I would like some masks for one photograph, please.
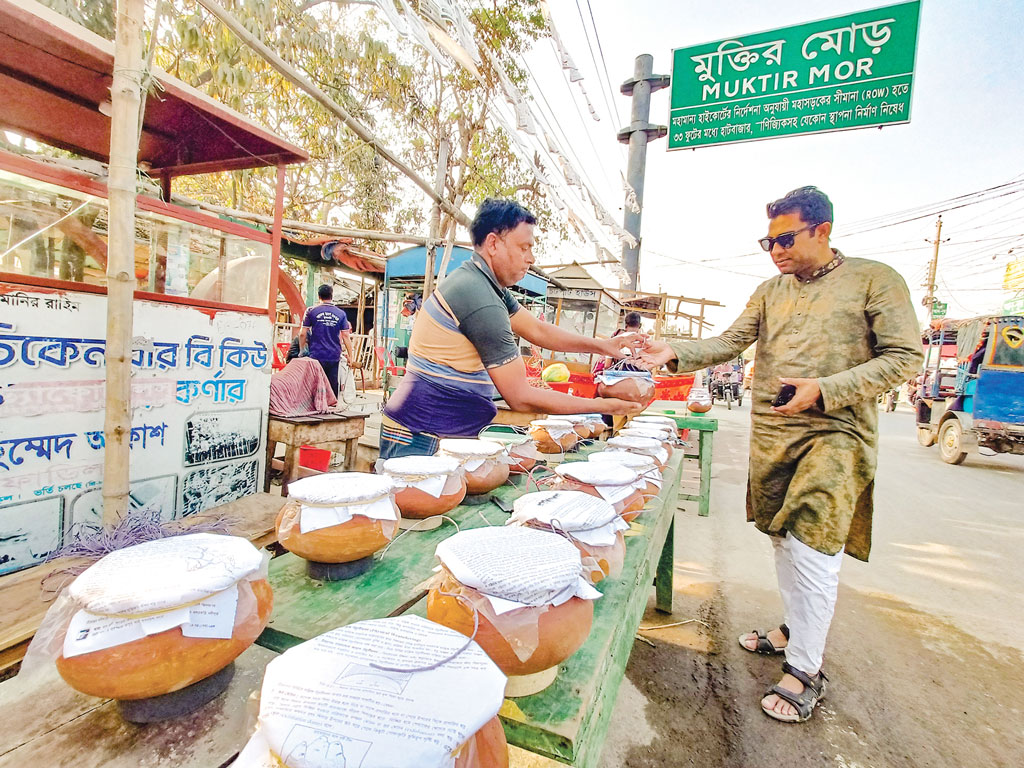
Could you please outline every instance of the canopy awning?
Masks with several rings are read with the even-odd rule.
[[[426,246],[414,246],[398,252],[387,259],[386,266],[386,280],[417,278],[423,279],[426,273]],[[545,296],[547,292],[548,280],[532,272],[528,272],[516,287],[529,294],[536,296]],[[446,274],[448,274],[473,256],[473,250],[460,246],[453,246]],[[435,277],[439,273],[443,250],[438,248],[434,266]]]
[[[110,119],[100,108],[109,104],[113,64],[113,44],[32,0],[0,0],[0,126],[78,155],[108,162]],[[154,78],[146,108],[139,152],[139,163],[153,176],[176,176],[295,163],[308,160],[307,153],[154,66]]]

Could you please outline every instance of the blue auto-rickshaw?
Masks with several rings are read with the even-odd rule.
[[[926,370],[921,378],[923,386],[917,405],[918,442],[926,447],[938,443],[942,460],[954,465],[962,463],[970,451],[983,447],[998,453],[1024,454],[1024,315],[980,317],[955,323],[945,322],[927,332],[924,339],[926,348],[956,343],[956,378],[952,393],[942,391],[941,354],[927,355],[926,359],[935,370]]]

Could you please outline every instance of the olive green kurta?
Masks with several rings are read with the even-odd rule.
[[[737,321],[719,337],[701,341],[672,343],[677,371],[692,371],[735,358],[756,341],[746,515],[763,533],[778,534],[785,529],[809,546],[828,555],[841,551],[865,561],[870,551],[873,482],[877,458],[877,395],[904,382],[919,369],[923,358],[918,324],[905,281],[892,268],[874,261],[850,258],[818,279],[803,283],[792,275],[779,275],[759,285]],[[824,404],[790,417],[773,412],[770,405],[780,387],[779,378],[818,378]]]

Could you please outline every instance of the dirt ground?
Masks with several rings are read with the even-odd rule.
[[[695,619],[702,621],[643,634],[655,645],[635,642],[602,757],[602,768],[662,768],[680,766],[770,766],[858,768],[975,766],[1024,767],[1024,599],[1020,590],[1019,548],[1024,542],[1024,457],[970,459],[963,467],[949,467],[914,442],[911,414],[884,414],[876,506],[875,550],[868,565],[845,559],[837,609],[826,652],[825,669],[831,680],[830,693],[808,724],[776,723],[761,713],[758,699],[780,676],[781,658],[746,653],[736,642],[741,632],[779,622],[781,605],[775,586],[770,543],[743,520],[748,410],[714,411],[722,426],[716,440],[711,518],[698,518],[691,508],[677,513],[675,609],[671,617],[648,610],[643,627]],[[556,765],[515,751],[512,768]],[[975,504],[942,505],[961,495]]]

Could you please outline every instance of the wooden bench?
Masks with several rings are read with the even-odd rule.
[[[270,487],[270,474],[269,469],[272,465],[277,443],[283,443],[287,446],[284,461],[281,496],[286,497],[288,493],[288,484],[299,477],[299,449],[305,445],[345,453],[344,470],[355,469],[358,442],[364,431],[367,416],[361,415],[329,413],[303,417],[269,416],[268,425],[266,474],[264,490],[268,492]]]
[[[5,714],[5,726],[0,735],[0,768],[24,768],[29,765],[51,768],[220,768],[232,761],[249,738],[250,698],[262,685],[265,667],[277,654],[254,645],[236,659],[234,676],[225,692],[193,713],[179,718],[147,725],[130,724],[122,719],[115,702],[78,693],[68,687],[53,668],[30,678],[19,677],[0,684],[0,708]]]

